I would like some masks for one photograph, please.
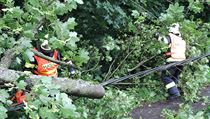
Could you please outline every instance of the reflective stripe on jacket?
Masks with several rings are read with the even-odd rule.
[[[180,37],[171,33],[169,33],[170,39],[171,37],[171,42],[169,46],[170,48],[171,55],[167,60],[167,62],[180,61],[185,60],[186,58],[185,54],[186,48],[186,42]]]
[[[35,55],[34,57],[37,62],[37,67],[35,71],[34,69],[34,73],[38,75],[46,76],[50,76],[57,77],[58,75],[57,70],[58,64],[56,64],[50,61],[44,59],[40,57]],[[58,54],[59,53],[55,50],[53,55],[53,59],[57,60]],[[37,50],[35,47],[34,50]]]

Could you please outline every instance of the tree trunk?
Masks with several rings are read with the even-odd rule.
[[[73,95],[79,96],[92,98],[96,98],[98,99],[103,97],[105,93],[104,87],[98,84],[91,84],[88,82],[80,80],[74,80],[67,78],[52,78],[54,83],[60,86],[61,91],[62,91],[68,94]],[[34,74],[27,75],[27,77],[25,73],[8,69],[7,69],[0,67],[0,81],[9,82],[13,82],[15,81],[22,76],[26,76],[26,78],[25,81],[26,82],[30,85],[34,85],[38,80],[41,80],[42,76],[32,75]]]
[[[13,57],[14,59],[15,54],[15,50],[13,49],[8,49],[4,54],[4,55],[1,59],[0,63],[0,67],[5,68],[9,68],[9,67],[11,64]]]

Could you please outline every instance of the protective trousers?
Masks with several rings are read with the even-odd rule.
[[[176,66],[170,67],[170,68],[162,72],[162,80],[168,92],[169,96],[175,96],[173,95],[178,96],[180,95],[179,89],[178,91],[177,85],[179,81],[179,76],[181,73],[183,69],[183,66],[182,65],[178,65]]]

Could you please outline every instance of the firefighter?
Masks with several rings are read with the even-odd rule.
[[[169,29],[169,32],[167,36],[163,37],[158,34],[158,40],[161,41],[162,41],[168,45],[168,51],[164,53],[167,59],[166,60],[166,64],[182,61],[186,59],[185,53],[186,49],[186,42],[182,39],[181,34],[179,30],[180,26],[178,23],[173,23]],[[177,86],[177,85],[179,81],[179,76],[181,73],[183,69],[183,65],[179,65],[171,67],[170,68],[162,72],[162,80],[167,90],[169,95],[167,98],[168,100],[175,99],[179,97],[180,97],[180,92]]]
[[[57,77],[58,75],[58,70],[57,72],[58,64],[52,62],[35,55],[33,56],[29,56],[30,63],[26,62],[25,64],[26,70],[28,70],[32,71],[32,73],[43,76],[48,76]],[[55,60],[61,60],[61,55],[57,50],[51,49],[51,47],[49,45],[47,40],[43,40],[45,41],[40,45],[40,48],[35,48],[33,49],[42,53],[47,56],[51,57]],[[75,71],[73,67],[71,66],[74,64],[70,61],[68,62],[70,67],[69,68],[70,75],[74,75],[75,73]]]
[[[35,56],[29,56],[30,63],[25,63],[25,66],[28,71],[23,71],[29,73],[29,70],[33,73],[37,75],[44,76],[57,77],[58,75],[58,70],[57,72],[58,65],[50,61],[44,59],[38,56],[34,55]],[[34,48],[34,50],[36,50],[42,53],[47,56],[51,57],[55,60],[61,60],[61,54],[56,50],[51,49],[51,47],[49,45],[47,40],[43,40],[45,41],[40,45],[40,48]],[[25,91],[20,90],[18,91],[17,91],[15,95],[12,99],[14,101],[19,104],[24,103],[22,102],[26,100]],[[75,73],[75,71],[73,67],[72,68],[73,63],[70,61],[68,62],[70,67],[69,68],[70,75],[73,76]]]

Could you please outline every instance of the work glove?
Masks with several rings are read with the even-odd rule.
[[[76,72],[74,68],[73,69],[74,63],[73,65],[72,61],[70,61],[66,63],[70,64],[69,65],[69,72],[71,76],[72,78]]]
[[[160,36],[160,33],[158,32],[157,33],[156,32],[154,36],[157,40]]]
[[[69,70],[70,74],[73,75],[76,73],[74,68],[72,67],[70,67]]]

